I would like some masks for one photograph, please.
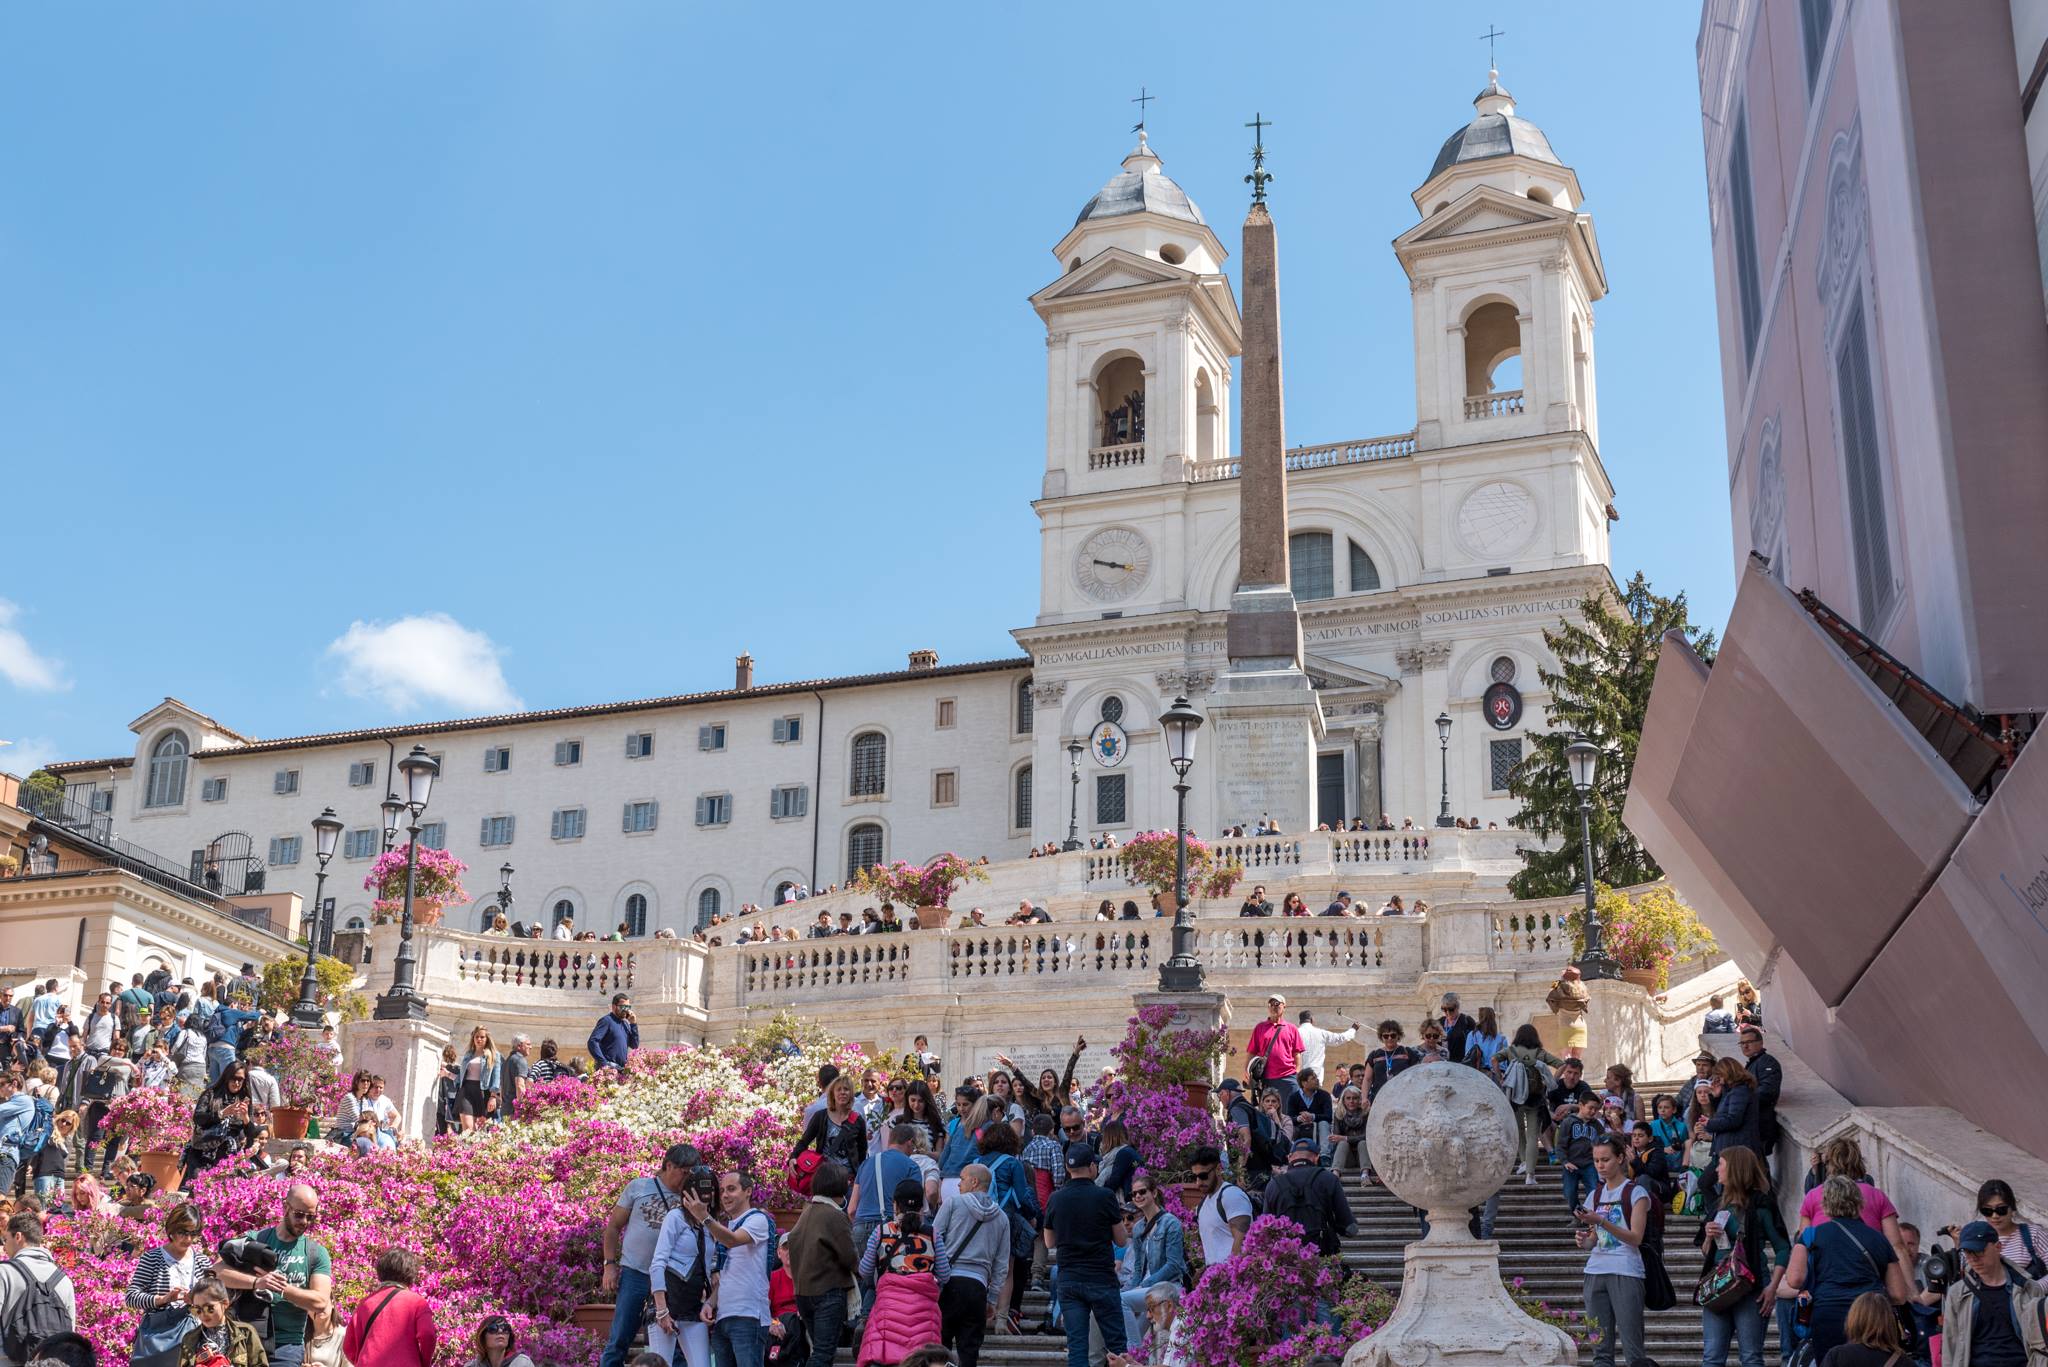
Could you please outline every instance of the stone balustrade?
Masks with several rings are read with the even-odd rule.
[[[1413,456],[1416,449],[1415,433],[1410,432],[1385,436],[1291,448],[1286,452],[1285,463],[1288,471],[1296,473]],[[1182,467],[1182,479],[1189,483],[1201,483],[1241,477],[1241,462],[1236,457],[1216,460],[1186,463]]]
[[[1523,390],[1511,390],[1479,395],[1467,396],[1464,400],[1464,416],[1469,420],[1518,415],[1524,412],[1525,396]]]
[[[1143,441],[1091,448],[1087,464],[1090,470],[1118,469],[1144,465],[1146,458],[1146,447]]]

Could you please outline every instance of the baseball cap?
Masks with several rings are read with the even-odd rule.
[[[1310,1161],[1316,1160],[1319,1156],[1318,1146],[1314,1140],[1306,1138],[1294,1140],[1290,1150],[1289,1161],[1291,1163],[1305,1158]]]
[[[1287,999],[1284,994],[1278,992],[1270,993],[1267,999],[1270,1002],[1278,1003],[1283,1005],[1286,1004]]]
[[[1217,1092],[1241,1092],[1243,1088],[1241,1083],[1236,1078],[1225,1078],[1217,1087]]]
[[[1963,1225],[1957,1235],[1957,1247],[1965,1252],[1978,1253],[1999,1243],[1999,1237],[1989,1222],[1978,1220]]]
[[[1094,1148],[1087,1143],[1076,1143],[1067,1148],[1065,1156],[1066,1163],[1069,1168],[1093,1167],[1098,1163],[1098,1156]]]
[[[1352,894],[1348,891],[1339,891],[1336,896],[1339,900],[1351,898]]]

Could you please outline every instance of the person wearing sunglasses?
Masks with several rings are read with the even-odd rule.
[[[2040,1282],[2048,1278],[2048,1237],[2036,1233],[2033,1226],[2017,1219],[2017,1203],[2012,1187],[2002,1179],[1991,1179],[1982,1184],[1977,1195],[1977,1214],[1996,1233],[2002,1258],[2022,1272],[2029,1280]],[[1944,1231],[1954,1236],[1955,1230]]]
[[[1130,1198],[1137,1214],[1127,1257],[1129,1275],[1120,1294],[1128,1344],[1136,1345],[1143,1335],[1147,1293],[1156,1285],[1170,1285],[1179,1291],[1186,1268],[1185,1234],[1180,1220],[1164,1208],[1159,1190],[1150,1174],[1140,1172],[1130,1183]]]

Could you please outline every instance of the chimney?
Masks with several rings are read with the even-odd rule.
[[[736,657],[734,690],[741,691],[750,690],[753,686],[754,659],[751,654],[744,651]]]
[[[908,658],[909,669],[913,672],[923,672],[935,669],[939,662],[938,652],[928,649],[910,651]]]

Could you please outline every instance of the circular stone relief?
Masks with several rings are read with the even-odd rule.
[[[1515,1121],[1501,1090],[1482,1073],[1464,1065],[1433,1063],[1402,1071],[1387,1083],[1375,1099],[1366,1137],[1382,1182],[1402,1201],[1427,1211],[1460,1210],[1479,1204],[1500,1188],[1515,1160]]]
[[[1477,487],[1464,498],[1457,515],[1456,527],[1460,539],[1472,553],[1483,558],[1501,556],[1518,550],[1528,541],[1536,527],[1536,506],[1532,495],[1521,485],[1504,481],[1497,481]]]

